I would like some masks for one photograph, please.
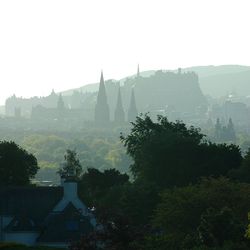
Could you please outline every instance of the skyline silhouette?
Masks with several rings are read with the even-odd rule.
[[[48,95],[53,87],[56,92],[78,87],[88,83],[98,82],[99,68],[104,70],[106,79],[120,79],[125,76],[134,74],[136,65],[140,63],[141,71],[164,69],[173,69],[190,67],[194,65],[222,65],[229,64],[250,65],[250,36],[247,31],[250,18],[248,14],[249,2],[244,0],[234,1],[204,1],[200,2],[195,0],[185,1],[181,0],[173,1],[150,0],[145,2],[137,1],[120,1],[108,0],[104,2],[99,0],[87,1],[76,1],[72,4],[65,0],[43,1],[19,1],[0,1],[0,82],[1,86],[0,97],[0,104],[6,98],[14,93],[18,96],[30,97],[38,95],[43,96]]]

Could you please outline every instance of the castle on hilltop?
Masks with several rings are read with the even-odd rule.
[[[120,81],[110,80],[104,81],[104,76],[102,71],[99,84],[94,85],[97,91],[84,91],[75,90],[70,94],[66,95],[56,94],[53,90],[48,97],[19,98],[14,95],[6,100],[5,108],[7,117],[15,117],[17,118],[24,117],[39,126],[42,122],[53,125],[54,122],[60,121],[62,125],[67,125],[70,127],[79,126],[85,122],[88,122],[102,125],[110,123],[120,125],[133,121],[139,113],[163,114],[174,119],[183,119],[183,117],[196,117],[206,112],[207,108],[207,101],[205,97],[202,93],[199,85],[198,76],[193,72],[182,72],[180,68],[177,72],[159,70],[147,75],[141,73],[138,66],[137,72],[134,76],[126,78]]]

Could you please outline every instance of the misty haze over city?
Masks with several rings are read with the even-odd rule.
[[[168,70],[195,66],[237,64],[242,65],[250,65],[249,58],[249,49],[250,37],[247,31],[249,22],[248,7],[248,1],[198,1],[194,0],[186,1],[181,0],[173,1],[97,1],[53,1],[25,1],[0,1],[0,31],[1,35],[0,44],[0,80],[2,87],[0,97],[0,103],[4,104],[6,98],[14,94],[25,97],[48,95],[53,87],[56,92],[78,87],[91,83],[99,82],[99,71],[104,70],[105,79],[114,79],[118,80],[133,74],[138,62],[141,66],[142,71],[163,69]]]
[[[230,1],[221,0],[131,1],[110,0],[104,1],[25,0],[20,1],[0,1],[0,236],[0,249],[7,250],[237,250],[250,250],[250,69],[249,0]]]

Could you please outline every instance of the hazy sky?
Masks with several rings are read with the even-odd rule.
[[[78,1],[70,0],[66,1],[60,0],[16,0],[0,0],[0,104],[4,103],[5,98],[14,93],[19,96],[48,95],[53,87],[57,91],[80,86],[89,83],[99,81],[100,72],[103,68],[105,79],[113,78],[118,79],[136,72],[137,63],[140,63],[141,70],[158,69],[170,69],[189,66],[215,64],[241,64],[250,65],[250,32],[249,28],[250,20],[250,0],[244,0],[140,0],[86,0]]]

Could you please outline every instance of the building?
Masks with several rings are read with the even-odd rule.
[[[125,122],[125,113],[123,107],[121,94],[120,87],[120,85],[118,89],[117,101],[116,108],[114,114],[114,119],[115,123],[120,124],[126,123]]]
[[[134,90],[133,87],[131,93],[130,103],[128,111],[128,122],[132,122],[135,121],[136,117],[137,117],[138,113],[136,105]]]
[[[110,122],[110,115],[109,106],[108,104],[106,90],[103,76],[103,72],[101,72],[101,77],[100,81],[98,94],[97,96],[97,100],[95,108],[95,122],[101,124]]]
[[[82,201],[78,198],[76,181],[72,180],[63,181],[62,186],[54,187],[8,187],[0,189],[0,241],[7,242],[15,242],[33,246],[38,245],[61,247],[67,247],[69,243],[80,239],[81,235],[91,232],[97,228],[97,224],[95,218],[91,212]]]

